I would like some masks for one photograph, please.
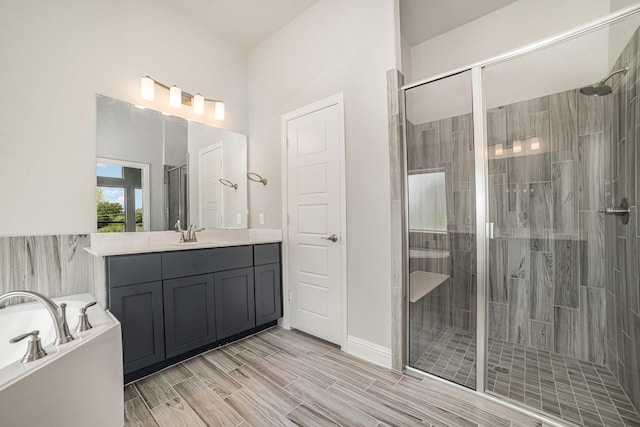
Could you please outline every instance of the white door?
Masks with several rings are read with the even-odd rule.
[[[288,120],[286,126],[288,142],[287,158],[288,268],[288,280],[290,293],[289,322],[291,327],[337,344],[342,344],[342,262],[341,252],[344,248],[341,232],[342,225],[340,156],[342,139],[342,105],[335,104]]]
[[[223,151],[221,142],[199,150],[199,170],[200,222],[199,226],[209,229],[214,228],[222,228],[223,222],[223,212],[222,185],[219,181],[222,176],[223,160]]]

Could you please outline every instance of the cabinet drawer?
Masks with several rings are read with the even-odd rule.
[[[143,254],[112,256],[107,258],[107,265],[108,283],[110,288],[118,287],[132,284],[158,281],[162,280],[161,254],[157,253]]]
[[[203,274],[252,266],[253,256],[253,246],[237,246],[233,247],[190,250],[162,253],[162,274],[164,279],[169,279],[188,276]]]
[[[280,243],[269,243],[271,244],[254,245],[254,265],[262,265],[276,263],[280,262]]]

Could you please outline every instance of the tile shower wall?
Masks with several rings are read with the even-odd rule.
[[[606,363],[628,394],[636,409],[640,411],[640,279],[638,275],[640,232],[638,225],[637,202],[640,197],[640,174],[637,166],[640,161],[640,150],[638,146],[640,135],[640,106],[638,99],[639,36],[637,31],[610,71],[618,70],[628,64],[629,70],[625,76],[611,79],[613,93],[602,99],[604,112],[602,141],[604,166],[602,196],[606,206],[617,206],[623,197],[627,198],[631,207],[630,222],[625,226],[616,218],[607,216],[599,227],[604,235],[604,241],[600,247],[606,272],[595,277],[604,282],[605,303],[597,302],[606,306]]]
[[[90,246],[90,235],[81,235],[24,236],[12,237],[0,237],[0,294],[10,291],[19,290],[28,290],[42,293],[53,298],[68,295],[93,291],[93,261],[91,256],[82,249],[86,246]]]
[[[409,270],[434,272],[451,276],[446,282],[410,306],[410,363],[414,363],[422,354],[430,342],[446,327],[464,331],[474,331],[476,326],[475,273],[475,187],[473,171],[473,121],[471,113],[463,116],[417,125],[408,122],[407,165],[409,174],[436,170],[445,172],[445,195],[447,222],[447,232],[409,231]]]

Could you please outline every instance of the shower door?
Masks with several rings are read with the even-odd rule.
[[[584,29],[444,77],[408,85],[404,90],[406,121],[406,242],[408,298],[408,366],[566,422],[591,426],[640,425],[640,298],[639,261],[640,230],[637,226],[637,202],[640,198],[640,98],[637,93],[640,76],[640,21],[638,10],[603,20],[603,24]]]
[[[636,161],[638,157],[636,127],[640,124],[637,93],[638,37],[637,25],[627,20],[512,59],[487,66],[484,70],[483,83],[486,102],[487,193],[489,230],[487,262],[487,341],[486,391],[578,425],[637,425],[640,421],[636,411],[640,400],[640,325],[636,213],[637,187]],[[603,214],[601,210],[622,205],[631,206],[628,217]]]
[[[475,200],[473,120],[472,111],[471,72],[465,72],[420,86],[406,92],[407,134],[406,146],[407,158],[408,229],[409,347],[409,366],[474,389],[476,385],[476,347]]]

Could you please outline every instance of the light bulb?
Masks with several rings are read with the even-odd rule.
[[[155,84],[154,80],[147,76],[141,77],[141,97],[146,100],[150,100],[150,101],[154,100],[154,88]]]
[[[170,106],[175,108],[179,108],[181,107],[181,103],[182,93],[181,89],[176,86],[171,86],[169,92],[169,102]]]
[[[224,120],[225,116],[225,105],[224,103],[220,101],[216,101],[215,103],[214,116],[216,120]]]
[[[531,139],[530,146],[530,147],[532,151],[539,150],[540,148],[540,140],[538,137],[534,137]]]
[[[204,97],[199,94],[195,94],[193,98],[193,110],[195,114],[199,114],[200,115],[204,114],[205,102]]]
[[[503,154],[503,145],[501,144],[496,144],[494,150],[496,156],[502,156]]]
[[[517,140],[513,142],[513,152],[516,153],[520,153],[522,150],[521,141],[519,140]]]

